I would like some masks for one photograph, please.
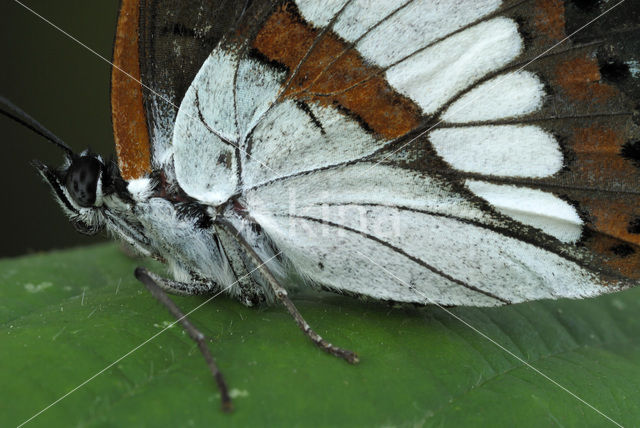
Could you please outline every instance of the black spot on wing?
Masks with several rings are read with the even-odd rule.
[[[572,0],[571,3],[575,4],[578,8],[582,10],[587,12],[592,11],[598,7],[600,3],[600,0]]]
[[[232,154],[229,152],[224,152],[219,155],[217,161],[217,165],[219,165],[227,169],[227,170],[231,170],[233,166],[232,159]]]
[[[620,257],[626,257],[631,255],[635,253],[635,249],[630,245],[628,244],[620,244],[610,248],[611,251],[616,255]]]
[[[620,153],[624,158],[629,160],[636,166],[640,168],[640,140],[637,141],[625,143],[622,148]]]
[[[630,221],[627,229],[629,233],[634,234],[640,234],[640,217],[636,217],[636,218]]]
[[[603,79],[607,81],[615,83],[619,83],[627,79],[631,76],[631,72],[629,66],[625,63],[617,59],[609,59],[607,60],[600,61],[600,73]]]

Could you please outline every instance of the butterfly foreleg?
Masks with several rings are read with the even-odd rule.
[[[302,316],[288,296],[288,292],[279,282],[268,268],[265,263],[231,223],[225,221],[221,224],[233,235],[246,251],[255,264],[257,269],[262,275],[271,288],[277,299],[282,303],[293,318],[299,327],[308,338],[321,349],[352,364],[359,363],[359,357],[355,352],[338,347],[323,339],[318,333],[314,331]]]
[[[141,266],[135,269],[135,275],[138,280],[143,283],[155,298],[167,308],[193,340],[195,341],[212,373],[221,394],[221,402],[223,411],[232,411],[232,404],[227,385],[206,343],[206,336],[195,327],[180,309],[169,297],[164,290],[181,294],[187,294],[184,290],[183,286],[188,286],[193,289],[194,286],[205,286],[198,284],[193,285],[181,283],[160,277],[150,272]]]

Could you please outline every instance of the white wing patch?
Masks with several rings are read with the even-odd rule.
[[[490,72],[510,62],[521,52],[523,45],[515,22],[506,18],[496,18],[486,22],[483,22],[450,37],[412,56],[387,70],[386,75],[388,82],[398,91],[414,100],[422,109],[425,114],[433,113],[455,95]]]
[[[172,144],[172,151],[176,177],[180,185],[189,195],[206,203],[216,205],[227,199],[236,190],[238,168],[234,145],[237,140],[237,132],[233,94],[233,78],[238,59],[231,53],[215,50],[205,62],[187,91],[180,106],[176,119]]]
[[[229,141],[237,141],[238,135],[234,106],[235,104],[233,88],[235,71],[238,66],[238,58],[233,53],[215,49],[205,62],[190,87],[186,96],[190,96],[191,105],[197,109],[191,112],[197,118],[201,115],[207,125],[223,138]],[[198,113],[197,106],[193,106],[193,98],[195,94],[200,107],[200,113]]]
[[[239,166],[235,151],[237,146],[244,152],[246,135],[277,98],[285,73],[249,58],[240,59],[232,52],[218,48],[213,51],[199,71],[184,97],[177,115],[171,150],[165,158],[173,157],[178,182],[189,195],[211,205],[217,205],[225,201],[237,191]],[[259,168],[265,168],[258,159]]]
[[[521,116],[535,111],[542,106],[544,94],[544,86],[540,80],[535,74],[525,71],[515,71],[498,76],[480,85],[467,93],[449,107],[442,116],[443,121],[454,123],[463,123],[487,121]]]
[[[270,180],[358,158],[374,152],[381,145],[382,141],[365,132],[358,123],[331,107],[325,107],[312,103],[302,106],[291,99],[280,103],[271,109],[256,128],[251,143],[253,149],[245,167],[245,187],[251,187]],[[267,164],[270,168],[264,168],[258,160]]]
[[[387,80],[398,91],[414,100],[426,114],[432,113],[455,95],[488,73],[508,63],[520,53],[523,47],[516,23],[510,19],[502,17],[479,23],[458,33],[454,33],[497,10],[502,4],[502,0],[417,0],[413,1],[355,0],[347,5],[337,18],[331,30],[349,42],[357,42],[355,47],[365,59],[380,67],[390,67],[386,73]],[[340,1],[326,3],[307,0],[296,0],[297,4],[304,18],[316,26],[326,26],[346,2]]]
[[[318,27],[324,27],[328,25],[331,20],[347,1],[348,0],[333,0],[326,2],[314,0],[297,0],[296,3],[301,13],[307,21]]]
[[[500,126],[483,126],[459,128],[437,129],[430,133],[429,137],[438,154],[447,162],[455,168],[462,171],[499,176],[530,177],[543,177],[552,175],[561,169],[563,164],[563,158],[559,145],[554,137],[536,126],[512,125],[502,125]]]
[[[431,0],[420,0],[411,2],[377,27],[364,36],[356,46],[365,58],[382,67],[387,67],[437,40],[454,32],[497,9],[500,5],[501,0],[468,0],[464,1],[456,0],[435,1]],[[349,28],[345,26],[344,34],[351,37],[357,33],[352,30],[347,32]],[[369,6],[367,13],[380,13],[374,6]],[[339,20],[336,25],[336,32],[343,37]]]
[[[327,207],[332,204],[371,204],[400,206],[416,210],[422,210],[441,215],[446,215],[492,225],[492,221],[486,214],[442,182],[429,176],[422,176],[416,173],[380,164],[359,163],[353,165],[301,175],[269,184],[246,193],[246,201],[252,212],[305,215],[304,207],[323,206]]]
[[[349,42],[354,42],[361,37],[375,25],[378,24],[382,17],[386,17],[405,4],[410,0],[352,0],[337,19],[332,29],[336,33],[345,40]],[[302,3],[298,0],[298,4]]]
[[[281,89],[281,85],[286,77],[286,73],[275,69],[259,61],[250,58],[241,60],[238,68],[236,88],[236,98],[238,122],[240,130],[241,148],[245,150],[245,141],[246,135],[256,124],[261,117],[275,101]]]
[[[358,164],[275,182],[248,192],[246,200],[250,213],[303,274],[330,286],[383,299],[415,301],[420,294],[442,304],[490,305],[544,298],[589,296],[599,294],[601,290],[595,277],[575,264],[549,251],[507,236],[495,231],[496,221],[441,181],[398,168],[383,165]],[[358,257],[358,251],[376,260],[383,260],[385,267],[414,287],[410,290],[399,286]],[[563,221],[580,221],[571,206],[552,205],[555,217],[544,226]],[[552,215],[543,211],[540,217]]]
[[[434,301],[447,305],[466,304],[481,306],[494,306],[502,303],[498,300],[472,290],[440,276],[412,260],[388,247],[359,234],[323,224],[302,219],[271,216],[261,216],[256,218],[281,250],[287,255],[301,274],[332,288],[387,300],[429,303],[425,296]],[[404,281],[404,284],[392,279],[368,262],[360,253],[375,260],[383,260],[385,268],[391,271]]]
[[[577,242],[581,237],[583,223],[574,207],[552,194],[538,190],[508,185],[498,185],[480,181],[467,180],[466,185],[473,193],[486,200],[500,212],[520,222],[537,228],[563,242],[570,243]]]

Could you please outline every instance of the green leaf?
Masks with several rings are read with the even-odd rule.
[[[190,316],[211,340],[211,349],[234,394],[235,413],[221,414],[218,392],[196,347],[177,325],[145,343],[173,319],[131,275],[137,262],[125,256],[113,245],[104,245],[0,261],[0,386],[0,426],[17,426],[138,346],[134,352],[33,419],[28,426],[264,426],[339,426],[464,427],[615,426],[608,420],[438,307],[406,308],[327,294],[304,293],[293,300],[315,330],[336,344],[358,351],[362,362],[353,367],[316,349],[299,331],[286,312],[279,306],[255,310],[220,296]],[[623,426],[640,426],[640,288],[585,301],[546,301],[493,309],[455,308],[451,311]],[[203,302],[204,298],[173,298],[185,312]],[[159,273],[160,265],[146,264]]]

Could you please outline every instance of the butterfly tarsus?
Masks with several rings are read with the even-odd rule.
[[[304,319],[288,296],[287,291],[283,289],[276,292],[276,295],[288,311],[305,335],[311,339],[319,348],[330,354],[343,359],[351,364],[357,364],[359,361],[359,357],[355,352],[338,347],[328,342],[312,329]]]
[[[195,327],[172,300],[169,297],[148,270],[142,267],[137,267],[135,271],[135,277],[146,286],[146,287],[157,300],[164,305],[182,326],[189,335],[197,344],[216,382],[221,395],[221,407],[224,412],[231,412],[233,408],[227,385],[222,374],[218,368],[216,363],[207,345],[206,336]]]

